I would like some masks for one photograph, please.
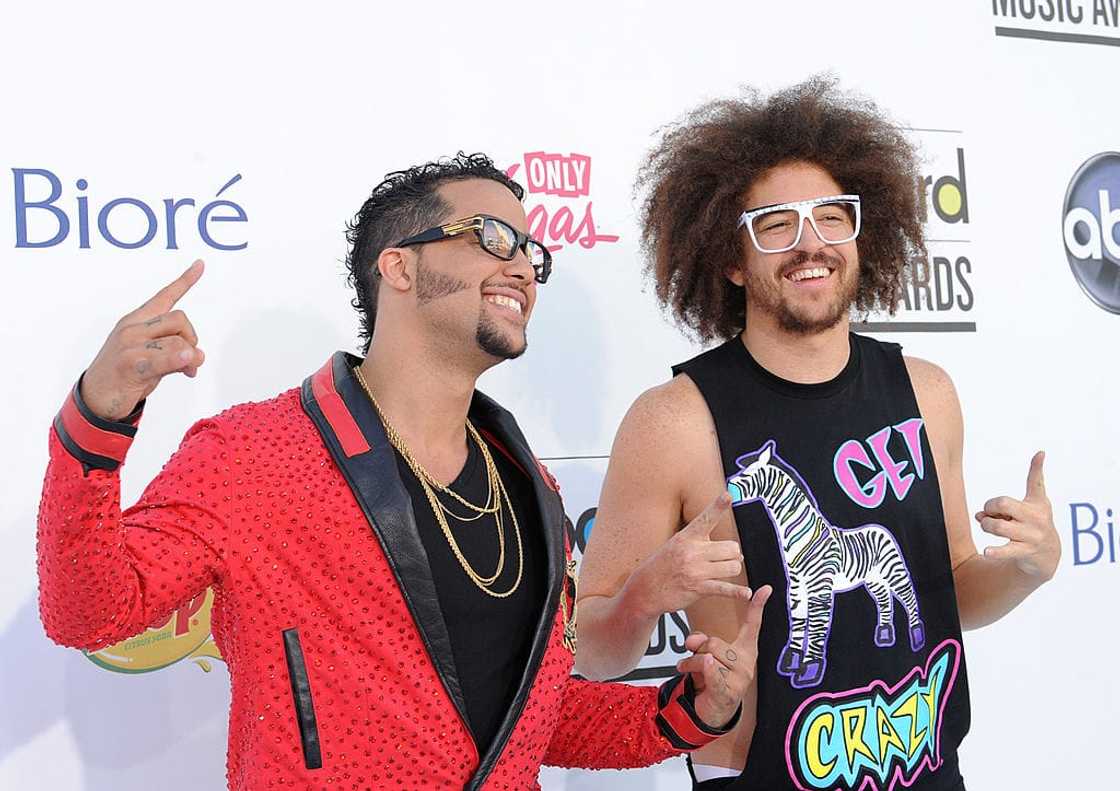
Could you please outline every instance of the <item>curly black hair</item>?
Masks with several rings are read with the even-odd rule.
[[[812,163],[826,170],[845,191],[862,197],[862,227],[859,239],[860,274],[855,306],[860,311],[885,310],[893,315],[901,299],[906,267],[923,265],[927,255],[923,234],[924,206],[919,189],[920,175],[914,146],[871,100],[841,91],[834,77],[817,76],[767,97],[749,88],[741,98],[720,100],[704,104],[667,129],[640,169],[635,191],[647,193],[641,211],[641,240],[646,259],[646,274],[654,279],[658,299],[677,321],[702,341],[731,338],[745,327],[744,291],[729,280],[726,273],[742,266],[745,236],[736,228],[743,197],[755,180],[777,165],[797,161]]]
[[[438,193],[438,187],[449,182],[480,178],[493,180],[507,187],[520,202],[524,196],[524,189],[495,166],[490,158],[482,153],[466,154],[461,151],[453,158],[443,158],[404,170],[389,173],[374,189],[352,220],[347,223],[346,234],[349,250],[345,263],[348,273],[347,284],[355,288],[357,294],[351,303],[361,318],[359,335],[363,354],[368,352],[375,324],[380,278],[375,263],[381,252],[405,238],[439,224],[450,208]]]

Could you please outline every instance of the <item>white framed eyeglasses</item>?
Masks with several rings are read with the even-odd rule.
[[[752,242],[759,251],[765,253],[781,253],[792,249],[799,243],[806,218],[820,240],[827,244],[842,244],[858,237],[861,225],[860,196],[848,194],[823,197],[756,208],[741,214],[737,227],[746,227]]]

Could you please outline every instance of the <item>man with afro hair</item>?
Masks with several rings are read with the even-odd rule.
[[[1031,460],[1025,498],[994,497],[975,518],[982,529],[1009,541],[978,554],[972,537],[962,474],[962,415],[953,384],[942,368],[850,330],[851,313],[896,310],[908,268],[926,265],[920,180],[912,145],[872,102],[843,92],[828,78],[815,78],[767,97],[756,93],[702,105],[663,135],[640,172],[643,243],[659,301],[693,336],[716,346],[673,369],[673,379],[640,395],[618,431],[581,574],[578,671],[593,679],[629,672],[642,656],[652,627],[663,613],[685,609],[693,631],[688,644],[734,665],[717,639],[733,635],[746,614],[752,586],[774,586],[759,640],[757,674],[736,731],[693,754],[690,761],[696,788],[774,789],[961,789],[957,749],[969,727],[969,701],[960,630],[995,622],[1055,573],[1061,551],[1043,481],[1041,452]]]

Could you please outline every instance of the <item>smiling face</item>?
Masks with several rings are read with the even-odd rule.
[[[467,347],[471,353],[482,352],[491,363],[520,356],[527,347],[526,329],[536,298],[535,273],[523,251],[519,249],[512,260],[504,261],[482,249],[473,230],[453,238],[415,247],[416,263],[415,299],[417,309],[427,326],[444,341],[450,341],[454,348]],[[440,196],[449,207],[441,224],[483,213],[498,218],[522,233],[526,232],[527,222],[521,203],[503,184],[487,179],[470,179],[447,183],[438,188]]]
[[[846,316],[855,299],[859,283],[859,258],[855,240],[838,244],[829,244],[821,240],[805,218],[798,245],[783,253],[762,253],[754,245],[743,228],[745,258],[741,269],[727,274],[736,285],[745,286],[748,318],[761,315],[774,322],[784,331],[803,335],[812,334],[832,328]],[[845,190],[823,169],[807,162],[793,162],[775,166],[754,182],[744,197],[743,210],[754,208],[842,194]]]

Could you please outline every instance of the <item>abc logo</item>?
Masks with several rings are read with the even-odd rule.
[[[1120,241],[1117,236],[1120,225],[1120,153],[1108,152],[1093,156],[1079,168],[1068,187],[1063,209],[1063,238],[1071,270],[1082,289],[1099,306],[1113,313],[1120,313]]]

